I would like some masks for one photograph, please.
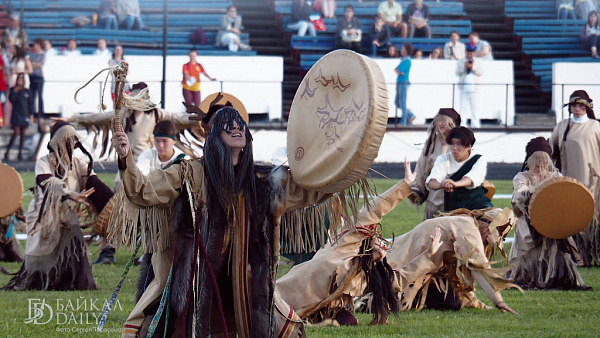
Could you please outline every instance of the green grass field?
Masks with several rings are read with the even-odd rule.
[[[449,312],[428,310],[403,312],[396,317],[390,317],[390,325],[368,326],[371,316],[361,314],[357,316],[360,322],[359,327],[331,327],[327,328],[307,327],[307,335],[314,337],[341,337],[420,336],[450,336],[454,337],[471,336],[551,336],[555,337],[570,336],[598,336],[596,324],[600,317],[598,309],[600,300],[600,268],[584,268],[579,270],[587,285],[593,287],[593,291],[525,291],[507,290],[503,292],[504,299],[519,315],[503,314],[498,310],[483,310],[467,309],[455,312]],[[130,254],[124,251],[117,251],[117,265],[93,266],[93,272],[98,289],[93,291],[49,292],[31,291],[0,291],[0,302],[3,315],[0,321],[0,335],[8,337],[65,337],[77,333],[84,337],[119,337],[122,326],[134,305],[135,285],[139,269],[133,266],[118,296],[119,304],[110,314],[103,333],[94,332],[97,320],[101,315],[104,301],[109,299]],[[403,234],[414,227],[422,218],[422,212],[404,202],[382,221],[385,237]],[[29,312],[30,304],[37,304],[45,300],[43,317],[38,320],[38,324],[25,322],[29,318],[35,317],[36,311]],[[495,181],[497,193],[511,193],[511,181]],[[375,181],[381,193],[396,181],[379,179]],[[33,185],[33,172],[23,172],[22,176],[26,189]],[[507,199],[501,200],[494,199],[494,206],[509,207],[511,202]],[[4,268],[13,273],[19,269],[20,264],[4,263]],[[111,186],[115,175],[101,174],[101,179]],[[482,291],[478,290],[479,298],[490,306],[491,304]],[[0,284],[4,285],[9,280],[9,276],[0,275]],[[23,204],[26,210],[31,197],[26,195]],[[41,324],[49,318],[49,308],[53,310],[53,318],[47,323]],[[288,271],[289,267],[281,266],[280,275]],[[92,247],[90,251],[95,252],[98,248]]]

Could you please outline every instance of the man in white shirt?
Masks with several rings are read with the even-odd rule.
[[[403,20],[403,13],[401,5],[393,0],[387,0],[379,4],[377,13],[379,17],[381,17],[389,28],[391,33],[396,36],[399,35],[403,38],[406,38],[408,29],[407,25]]]
[[[480,122],[476,115],[477,105],[477,84],[482,73],[482,69],[481,60],[475,56],[476,47],[472,44],[468,44],[466,47],[466,57],[458,61],[456,75],[459,76],[459,86],[461,93],[460,113],[463,118],[463,125],[467,125],[467,120],[470,120],[470,126],[473,128],[480,128]],[[467,105],[469,109],[467,111]]]
[[[137,165],[143,175],[147,175],[151,172],[160,169],[164,169],[176,160],[184,158],[185,156],[181,150],[175,147],[176,140],[176,136],[178,132],[174,124],[170,121],[165,120],[157,123],[153,130],[154,138],[154,147],[141,153],[137,161]]]
[[[446,43],[444,47],[443,54],[444,59],[459,60],[463,59],[465,56],[465,52],[466,48],[464,44],[459,41],[461,35],[456,31],[452,31],[450,35],[450,41]]]
[[[469,129],[465,127],[455,127],[447,134],[446,141],[450,147],[450,152],[438,156],[430,173],[426,180],[426,185],[429,190],[433,190],[444,189],[445,193],[444,200],[444,210],[449,211],[461,208],[465,208],[470,210],[481,209],[488,207],[492,207],[491,201],[485,196],[485,191],[482,185],[485,179],[487,168],[487,163],[483,156],[472,153],[472,147],[476,141],[473,132]]]

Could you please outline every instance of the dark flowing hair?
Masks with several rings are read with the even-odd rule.
[[[586,24],[591,27],[595,27],[598,28],[599,26],[600,17],[597,11],[595,9],[588,14],[588,16]],[[596,17],[596,21],[595,25],[592,26],[591,21],[590,23],[590,19],[592,15],[593,13]]]
[[[270,300],[269,285],[269,258],[271,253],[272,229],[266,222],[270,204],[269,185],[256,177],[256,171],[253,160],[252,137],[247,125],[237,110],[232,107],[225,107],[218,110],[215,114],[211,130],[207,137],[204,149],[204,162],[208,193],[208,226],[210,233],[208,237],[207,252],[214,270],[219,273],[223,265],[221,251],[225,229],[227,225],[237,223],[235,209],[240,194],[244,193],[250,221],[249,247],[253,248],[248,254],[249,263],[252,269],[251,287],[252,291],[251,332],[250,337],[267,337],[269,330],[269,304]],[[234,120],[246,137],[246,145],[242,150],[240,160],[236,166],[232,166],[230,149],[220,137],[220,133],[230,131],[234,126]],[[207,292],[207,300],[211,297]]]
[[[213,197],[217,197],[218,206],[228,213],[230,209],[236,202],[236,196],[243,191],[254,208],[256,199],[256,182],[253,158],[252,136],[246,123],[238,112],[238,111],[231,107],[225,107],[216,112],[210,133],[207,137],[204,149],[204,159],[209,191],[214,193]],[[231,162],[231,153],[229,148],[220,137],[220,133],[224,130],[229,130],[233,129],[233,124],[234,120],[240,128],[241,132],[245,133],[246,139],[246,145],[242,150],[240,159],[238,164],[234,167]],[[209,199],[209,203],[213,202],[213,199]]]

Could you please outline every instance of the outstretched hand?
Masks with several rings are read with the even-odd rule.
[[[113,146],[115,150],[120,157],[126,157],[130,150],[130,146],[127,135],[124,132],[122,126],[119,126],[120,131],[115,131],[114,124],[114,119],[111,119],[111,128],[114,132],[111,141]]]
[[[411,165],[409,161],[408,162],[406,157],[405,156],[404,163],[404,177],[405,181],[409,184],[413,182],[415,180],[417,173],[418,172],[412,172],[411,167]]]
[[[502,302],[501,302],[496,305],[496,307],[499,309],[504,313],[508,312],[514,314],[518,314],[518,313],[509,307],[506,303]]]
[[[443,243],[441,240],[441,231],[440,227],[436,227],[434,235],[430,235],[431,238],[431,242],[429,248],[429,255],[432,256],[437,252]]]
[[[91,188],[83,191],[77,194],[78,193],[72,193],[70,196],[71,199],[79,203],[83,203],[85,205],[89,207],[90,203],[85,200],[88,198],[94,191],[95,193],[95,188]]]

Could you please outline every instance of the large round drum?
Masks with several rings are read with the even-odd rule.
[[[295,95],[290,112],[287,133],[287,157],[294,181],[303,188],[320,190],[331,193],[340,191],[349,187],[365,175],[377,155],[386,129],[388,114],[388,93],[383,74],[377,64],[369,58],[349,50],[336,50],[322,57],[306,74]]]
[[[563,239],[578,233],[589,225],[594,215],[594,200],[592,195],[587,188],[575,179],[568,177],[555,177],[544,182],[538,187],[530,199],[529,208],[529,216],[531,225],[541,234],[547,237],[555,239]]]
[[[0,163],[0,185],[2,188],[0,191],[0,218],[8,216],[18,210],[22,202],[24,193],[23,183],[19,174],[13,167]]]

